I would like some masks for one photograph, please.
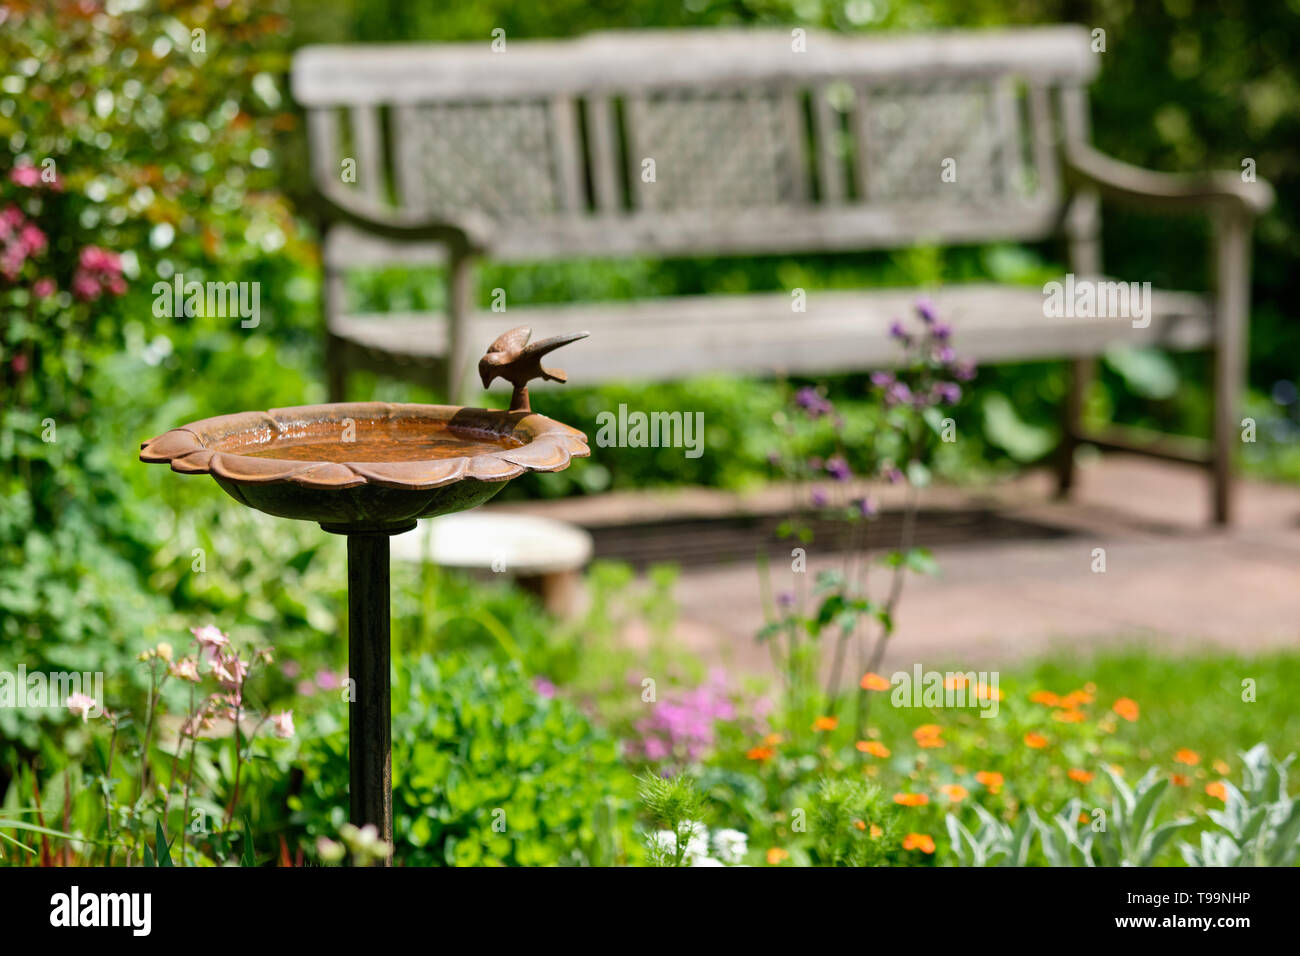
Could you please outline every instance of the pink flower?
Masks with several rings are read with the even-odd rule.
[[[82,716],[83,723],[87,721],[91,710],[96,708],[96,701],[91,697],[82,693],[74,693],[68,696],[66,705],[70,713],[76,716]]]
[[[291,709],[280,713],[272,715],[270,719],[274,727],[276,736],[280,738],[290,738],[294,736],[295,731]]]
[[[40,172],[34,165],[18,165],[11,170],[10,178],[13,183],[19,186],[28,188],[36,186],[40,181]]]
[[[315,677],[316,685],[322,690],[327,691],[337,689],[342,685],[339,676],[332,671],[322,670],[317,673]]]
[[[200,679],[196,661],[190,658],[187,658],[171,663],[168,669],[170,674],[177,678],[197,683]]]
[[[30,222],[23,225],[20,231],[18,240],[26,249],[29,255],[35,255],[43,252],[47,245],[47,238],[40,228]]]
[[[32,290],[37,299],[46,299],[53,295],[57,289],[56,283],[50,278],[39,278],[33,285]]]
[[[213,664],[213,675],[221,686],[229,690],[236,690],[241,686],[248,673],[248,667],[246,663],[240,660],[237,654],[225,654],[217,657]]]
[[[206,625],[199,628],[191,628],[192,634],[201,647],[207,650],[215,650],[229,645],[228,636],[222,632],[214,625]]]

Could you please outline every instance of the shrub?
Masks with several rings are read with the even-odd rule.
[[[633,778],[621,768],[616,742],[598,729],[568,701],[539,693],[516,664],[485,664],[463,654],[437,660],[424,656],[411,661],[393,687],[393,779],[395,859],[399,865],[487,865],[608,864],[621,860],[630,830]],[[346,821],[348,768],[347,734],[341,729],[304,746],[300,763],[306,773],[300,793],[290,798],[291,818],[310,838],[333,837]]]

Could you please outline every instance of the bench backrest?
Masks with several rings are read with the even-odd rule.
[[[1078,99],[1097,68],[1083,27],[1064,26],[981,33],[866,36],[731,29],[605,33],[564,41],[508,41],[503,53],[489,44],[311,47],[299,51],[293,63],[293,94],[308,111],[314,181],[326,191],[355,190],[378,220],[397,209],[455,222],[469,212],[497,223],[494,258],[529,259],[591,255],[792,252],[894,247],[911,243],[1044,238],[1059,227],[1062,198],[1055,149],[1061,134],[1059,93]],[[355,163],[355,182],[344,182],[345,160]]]

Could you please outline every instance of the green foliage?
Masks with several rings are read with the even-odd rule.
[[[1209,815],[1219,830],[1202,832],[1199,846],[1182,843],[1179,848],[1188,866],[1292,866],[1300,852],[1300,796],[1290,797],[1287,787],[1287,771],[1294,759],[1294,753],[1283,760],[1274,759],[1266,745],[1260,744],[1243,753],[1243,787],[1239,789],[1229,782],[1222,782],[1227,794],[1224,810],[1210,810]]]
[[[898,836],[898,811],[877,786],[860,779],[826,778],[821,781],[813,796],[809,824],[813,839],[813,859],[819,865],[838,867],[861,867],[885,865],[895,855]]]
[[[517,664],[486,663],[458,653],[435,660],[424,656],[407,661],[393,688],[393,770],[395,858],[403,865],[492,865],[609,864],[626,858],[633,779],[620,765],[617,744],[566,701],[541,697]],[[332,837],[347,819],[347,734],[341,730],[304,743],[300,761],[304,776],[300,792],[289,797],[293,823],[309,838]]]
[[[1182,829],[1192,823],[1191,819],[1183,818],[1157,825],[1159,803],[1170,785],[1170,780],[1154,767],[1139,780],[1135,787],[1129,787],[1118,773],[1108,766],[1103,769],[1110,781],[1114,792],[1110,812],[1096,836],[1095,844],[1101,864],[1110,865],[1151,866],[1167,843]]]
[[[647,864],[656,867],[680,867],[689,865],[691,851],[707,854],[707,832],[702,821],[705,807],[704,797],[692,778],[684,774],[664,776],[648,772],[638,778],[638,794],[642,810],[662,830],[646,834],[645,843]]]
[[[957,814],[949,813],[944,820],[951,842],[951,848],[960,866],[986,867],[991,866],[1025,866],[1028,859],[1030,846],[1039,821],[1032,807],[1025,808],[1012,826],[1000,820],[979,804],[975,804],[973,808],[980,826],[973,832],[964,825]]]

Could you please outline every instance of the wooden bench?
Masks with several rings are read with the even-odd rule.
[[[1072,484],[1075,447],[1082,442],[1193,462],[1212,470],[1214,519],[1229,519],[1230,479],[1245,361],[1251,224],[1272,202],[1271,188],[1229,172],[1191,176],[1144,171],[1102,156],[1090,147],[1085,89],[1099,62],[1082,27],[1063,26],[994,32],[888,36],[803,35],[786,30],[711,30],[597,34],[566,41],[510,41],[503,53],[488,44],[308,47],[294,57],[292,87],[308,115],[313,179],[332,217],[325,243],[327,361],[331,399],[343,400],[349,370],[366,369],[440,386],[460,401],[481,350],[506,326],[530,325],[538,337],[583,328],[593,337],[565,353],[564,364],[575,383],[685,378],[705,371],[817,374],[883,368],[899,358],[887,326],[910,306],[918,290],[807,291],[805,312],[794,312],[792,292],[536,307],[508,304],[508,316],[476,309],[475,262],[589,257],[784,254],[1062,238],[1076,278],[1102,278],[1099,199],[1212,218],[1215,293],[1154,292],[1150,323],[1141,329],[1118,317],[1045,318],[1044,290],[984,284],[929,290],[964,354],[983,361],[1062,358],[1072,361],[1059,473],[1063,492]],[[1081,428],[1082,397],[1097,355],[1114,344],[1212,351],[1216,411],[1210,445]],[[439,315],[352,315],[344,299],[344,275],[350,267],[431,262],[447,265],[447,309]]]

